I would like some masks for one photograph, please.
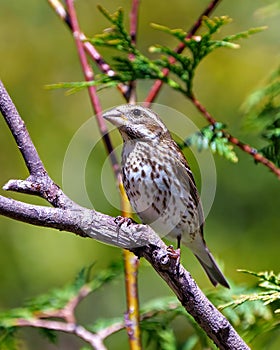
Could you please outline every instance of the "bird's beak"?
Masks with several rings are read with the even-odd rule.
[[[104,113],[103,116],[104,119],[110,122],[117,127],[120,127],[124,125],[127,119],[124,114],[120,111],[118,109],[114,108]]]

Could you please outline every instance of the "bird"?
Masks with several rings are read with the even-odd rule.
[[[181,242],[192,251],[202,266],[214,286],[218,284],[230,289],[228,282],[219,268],[206,244],[203,233],[204,217],[201,201],[192,172],[185,157],[161,119],[153,110],[143,106],[134,104],[124,104],[111,109],[104,113],[103,118],[113,124],[121,134],[123,141],[121,161],[121,174],[125,191],[133,209],[144,224],[148,224],[162,237],[177,241],[179,250]]]

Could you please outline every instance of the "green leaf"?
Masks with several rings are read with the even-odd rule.
[[[224,25],[228,24],[232,22],[232,19],[228,16],[223,16],[210,18],[206,16],[204,16],[203,19],[203,25],[208,28],[208,34],[211,35],[219,31],[220,28]]]
[[[250,341],[260,333],[269,332],[273,331],[278,324],[280,324],[278,313],[280,301],[280,275],[276,275],[272,272],[255,272],[244,270],[238,270],[244,273],[250,274],[258,279],[257,284],[258,286],[250,289],[240,288],[232,291],[232,298],[227,301],[224,299],[225,302],[220,305],[220,308],[236,328],[240,329],[244,337]]]
[[[200,151],[210,148],[212,152],[224,157],[235,164],[238,160],[236,153],[234,151],[233,146],[229,142],[227,137],[225,137],[223,129],[224,125],[220,123],[216,123],[214,126],[212,125],[207,126],[200,130],[200,132],[195,133],[186,139],[183,144],[178,146],[182,148],[192,146],[196,146],[199,152]]]
[[[34,298],[26,302],[23,307],[9,310],[0,314],[0,345],[1,349],[9,343],[13,344],[16,329],[18,328],[18,319],[33,320],[42,318],[46,319],[49,315],[53,315],[55,311],[58,311],[64,308],[69,302],[69,301],[74,299],[82,288],[86,289],[86,295],[95,291],[102,287],[105,284],[111,281],[122,273],[123,269],[123,263],[114,263],[107,268],[95,274],[93,278],[91,276],[93,264],[88,267],[83,268],[77,275],[73,283],[62,288],[52,290],[47,293]],[[41,332],[53,342],[56,340],[56,332],[44,328]],[[9,348],[13,349],[12,344]]]
[[[269,288],[273,289],[275,288],[280,291],[280,274],[276,275],[273,271],[256,272],[245,270],[237,270],[240,272],[249,274],[253,276],[257,277],[262,285],[263,287],[263,282],[265,282],[269,283]]]
[[[2,327],[0,325],[0,342],[1,350],[18,350],[18,341],[16,337],[16,332],[17,328],[12,327],[8,328]]]
[[[260,148],[259,152],[263,154],[266,158],[270,160],[278,167],[280,167],[280,139],[278,135],[279,140],[275,143],[273,142],[268,145],[264,147]]]
[[[265,116],[274,120],[272,111],[273,112],[274,107],[278,113],[280,104],[279,98],[280,94],[280,66],[273,70],[264,85],[255,91],[250,94],[243,104],[242,108],[246,115],[252,120],[265,117]],[[262,113],[266,109],[271,113]]]
[[[44,328],[38,328],[39,333],[53,344],[56,344],[57,342],[57,332],[53,330]]]
[[[223,39],[223,41],[227,41],[229,42],[236,41],[240,39],[246,39],[250,37],[252,35],[262,32],[268,28],[267,26],[262,26],[260,27],[252,28],[246,31],[241,32],[233,35],[228,36]]]
[[[276,166],[280,167],[280,65],[272,72],[263,86],[251,94],[244,103],[242,107],[246,116],[246,126],[258,130],[261,136],[266,142],[267,144],[258,150],[266,157],[277,165]]]
[[[183,42],[185,41],[187,34],[183,29],[172,29],[166,26],[157,24],[155,23],[151,23],[151,27],[153,28],[161,31],[171,35],[178,39],[179,40]]]
[[[203,24],[207,31],[198,36],[188,37],[188,33],[181,29],[172,29],[166,26],[152,23],[152,27],[176,38],[188,49],[188,52],[184,54],[182,53],[178,54],[166,46],[160,45],[155,45],[150,48],[151,52],[163,54],[165,55],[162,59],[162,61],[158,60],[158,64],[169,69],[173,73],[181,80],[182,80],[186,89],[183,94],[190,95],[192,88],[192,81],[194,76],[194,72],[201,60],[214,50],[221,47],[234,49],[239,48],[239,45],[232,42],[240,39],[248,37],[265,29],[265,27],[253,28],[246,31],[229,36],[226,37],[221,40],[214,40],[214,34],[218,33],[221,27],[231,22],[230,18],[226,16],[219,17],[215,17],[211,19],[207,17],[203,17]],[[170,63],[168,59],[170,57],[175,58],[176,63]],[[233,156],[232,159],[236,159]]]

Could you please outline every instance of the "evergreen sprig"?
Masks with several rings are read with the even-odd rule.
[[[280,275],[277,275],[273,272],[260,272],[258,273],[245,270],[238,270],[244,273],[246,273],[258,278],[257,285],[251,289],[239,287],[239,291],[235,290],[232,296],[232,300],[225,302],[228,298],[224,298],[224,302],[221,302],[220,308],[237,328],[241,329],[247,339],[251,341],[259,334],[272,331],[280,326],[280,320],[279,316],[280,308]]]
[[[9,310],[0,314],[0,349],[17,349],[16,332],[19,328],[17,322],[19,319],[24,320],[34,320],[41,317],[45,319],[49,317],[54,317],[56,311],[62,310],[67,304],[77,296],[82,288],[87,288],[87,295],[97,290],[107,283],[121,274],[123,270],[122,264],[118,263],[114,263],[108,268],[96,273],[92,279],[91,276],[92,265],[81,270],[75,278],[74,282],[62,288],[52,290],[45,294],[39,296],[26,302],[22,307]],[[51,342],[54,342],[56,338],[56,332],[47,329],[41,330],[41,334],[48,337]]]
[[[229,142],[228,138],[225,135],[223,130],[225,127],[225,125],[217,122],[213,125],[209,125],[201,129],[200,131],[193,134],[185,140],[183,144],[179,144],[179,147],[182,149],[186,147],[194,146],[197,147],[198,151],[201,151],[209,148],[212,152],[224,157],[235,164],[238,160],[237,156],[233,149],[233,146]]]
[[[279,317],[280,307],[280,276],[270,272],[258,272],[242,271],[258,278],[257,286],[248,291],[248,287],[237,286],[232,283],[230,291],[219,287],[218,292],[212,289],[205,294],[216,305],[221,305],[219,307],[240,334],[245,337],[248,341],[252,341],[258,334],[271,331],[280,325]],[[72,284],[44,295],[26,303],[23,307],[12,310],[0,315],[0,348],[6,350],[18,350],[17,329],[16,319],[33,319],[41,316],[46,319],[48,311],[59,310],[65,306],[69,300],[78,295],[81,288],[87,287],[92,292],[98,290],[101,286],[114,280],[122,271],[122,264],[113,264],[112,266],[90,277],[92,266],[81,270]],[[186,311],[175,297],[161,297],[150,301],[142,306],[140,313],[141,327],[146,344],[152,347],[169,350],[174,350],[178,348],[178,340],[169,324],[178,317],[190,325],[190,333],[181,346],[185,349],[193,350],[199,346],[205,348],[214,349],[212,343],[190,315]],[[87,330],[96,333],[117,324],[123,324],[120,329],[125,329],[123,317],[99,319],[92,324],[86,326]],[[44,328],[43,334],[52,341],[56,341],[56,332]]]
[[[160,30],[174,37],[182,43],[188,50],[187,54],[178,53],[166,46],[162,45],[154,45],[148,50],[153,53],[159,53],[163,56],[161,58],[152,60],[138,50],[132,40],[123,23],[123,11],[120,9],[111,15],[103,8],[100,5],[99,9],[103,14],[111,23],[112,27],[97,35],[89,40],[95,45],[109,47],[127,54],[134,54],[132,61],[129,56],[123,57],[114,57],[115,63],[114,67],[117,72],[115,79],[123,83],[127,83],[132,80],[139,79],[158,79],[162,80],[172,88],[178,90],[186,95],[191,95],[192,85],[195,70],[202,59],[215,49],[222,47],[235,48],[240,47],[234,41],[244,38],[261,31],[266,27],[255,28],[235,35],[228,36],[221,40],[214,40],[213,35],[217,33],[221,27],[231,22],[230,18],[226,16],[216,17],[212,19],[205,17],[203,20],[203,24],[206,30],[201,36],[194,36],[190,38],[184,30],[180,29],[172,29],[168,27],[156,24],[152,24],[153,28]],[[182,82],[178,84],[174,79],[166,77],[162,72],[162,68],[167,68]],[[170,63],[169,57],[175,58],[176,62]],[[94,84],[99,85],[98,80]]]
[[[216,17],[212,19],[205,17],[203,19],[204,32],[199,36],[195,36],[188,38],[187,32],[181,29],[172,29],[168,27],[152,23],[152,27],[168,34],[180,41],[187,49],[185,54],[176,52],[167,46],[163,45],[154,45],[148,50],[152,53],[156,53],[161,55],[158,59],[152,59],[142,53],[136,46],[124,24],[124,13],[122,9],[118,9],[115,13],[111,14],[103,6],[97,6],[101,12],[110,23],[110,27],[105,29],[102,34],[97,34],[92,38],[86,39],[95,46],[108,47],[118,52],[118,55],[112,57],[113,61],[112,66],[116,74],[109,77],[102,73],[97,75],[94,81],[90,82],[53,84],[48,88],[70,88],[72,93],[88,86],[93,85],[100,89],[113,87],[120,83],[127,84],[135,80],[140,79],[161,80],[172,88],[182,93],[187,96],[191,95],[195,70],[204,57],[205,57],[214,50],[221,47],[234,48],[239,48],[235,41],[248,37],[265,29],[265,27],[254,28],[249,30],[226,37],[220,40],[213,39],[213,36],[218,33],[221,27],[231,22],[230,18],[226,16]],[[163,68],[168,68],[173,75],[167,77],[162,71]],[[175,62],[170,62],[169,57],[174,57]]]
[[[255,91],[248,97],[243,106],[243,109],[247,117],[247,125],[256,129],[261,133],[261,137],[267,144],[258,150],[267,158],[273,162],[279,167],[280,165],[280,65],[272,72],[264,85]]]

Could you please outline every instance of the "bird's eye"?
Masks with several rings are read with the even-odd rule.
[[[140,109],[134,109],[133,111],[133,115],[136,116],[140,116],[141,114],[141,113]]]

